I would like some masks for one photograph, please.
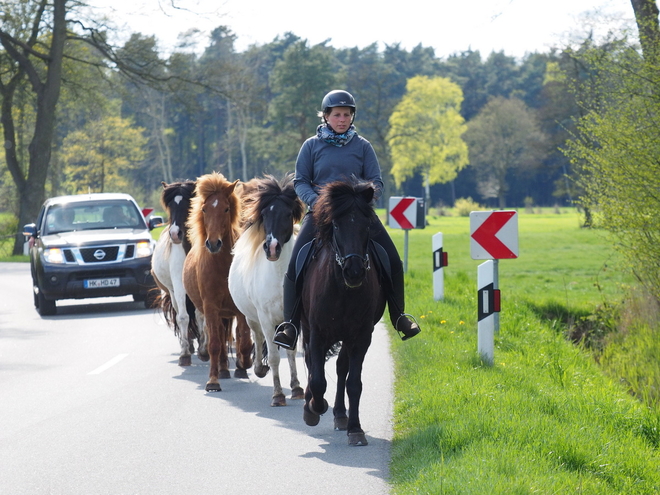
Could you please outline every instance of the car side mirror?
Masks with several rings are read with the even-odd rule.
[[[23,231],[23,235],[27,237],[36,237],[37,235],[37,231],[36,224],[32,223],[24,225]]]
[[[159,216],[150,216],[148,222],[149,230],[152,230],[162,225],[163,223],[163,217]]]

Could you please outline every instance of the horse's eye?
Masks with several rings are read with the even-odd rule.
[[[203,207],[201,211],[203,212],[201,213],[206,213],[206,209],[204,208]]]

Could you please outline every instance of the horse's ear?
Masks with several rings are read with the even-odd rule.
[[[161,183],[164,189],[165,188],[166,188],[168,184],[164,181],[161,181]]]
[[[227,187],[227,194],[230,195],[233,193],[236,187],[240,181],[241,180],[237,179]]]
[[[375,192],[374,188],[371,185],[362,192],[362,195],[366,202],[369,204],[372,202]]]

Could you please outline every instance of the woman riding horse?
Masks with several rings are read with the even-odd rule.
[[[287,273],[284,279],[284,322],[278,325],[273,341],[286,349],[295,349],[299,333],[300,307],[298,288],[301,284],[300,275],[296,278],[298,252],[314,238],[316,230],[311,214],[321,186],[337,181],[346,181],[353,177],[374,183],[375,189],[374,202],[381,196],[383,185],[379,163],[372,145],[356,132],[354,125],[356,106],[353,96],[345,90],[334,90],[325,95],[322,101],[322,111],[318,113],[323,123],[318,126],[316,135],[309,138],[303,144],[297,157],[294,182],[296,193],[308,206],[310,210],[304,219],[294,247]],[[391,276],[386,288],[390,318],[395,329],[407,340],[421,332],[418,324],[405,312],[404,283],[403,265],[395,246],[381,222],[377,221],[370,237],[383,247],[389,258]]]

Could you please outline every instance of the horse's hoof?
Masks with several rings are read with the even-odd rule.
[[[271,407],[279,407],[286,406],[286,399],[283,393],[272,396]]]
[[[313,412],[309,409],[308,404],[305,404],[303,410],[303,418],[305,423],[309,426],[314,426],[318,425],[321,416]]]
[[[349,446],[364,446],[368,445],[368,443],[365,434],[361,430],[357,432],[348,433],[348,442]]]
[[[348,417],[335,417],[334,420],[334,429],[337,431],[343,431],[347,430],[348,424]],[[350,444],[350,440],[349,438],[349,442]]]
[[[235,368],[234,377],[237,378],[248,378],[248,375],[247,370],[239,368],[237,368],[236,370]]]
[[[205,390],[208,392],[218,392],[222,390],[218,382],[208,382],[206,385]]]
[[[266,376],[270,370],[269,366],[259,365],[255,365],[254,370],[255,374],[258,378],[262,378]]]
[[[198,357],[201,361],[206,362],[208,362],[210,359],[210,355],[207,353],[200,353],[198,350]]]
[[[294,387],[296,388],[292,389],[291,398],[293,400],[299,400],[304,399],[304,390],[300,387]]]
[[[180,356],[178,362],[179,366],[191,366],[191,356],[189,355],[185,355],[187,356]]]
[[[230,374],[229,370],[220,370],[219,373],[219,378],[222,379],[227,379],[231,378],[231,374]]]
[[[323,405],[322,410],[318,411],[317,409],[316,411],[314,399],[311,399],[309,403],[309,407],[310,411],[311,411],[318,415],[322,415],[326,413],[328,409],[329,406],[327,400],[323,399]]]

